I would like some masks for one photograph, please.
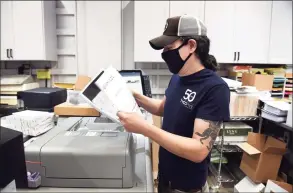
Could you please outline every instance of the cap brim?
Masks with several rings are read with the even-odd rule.
[[[173,43],[174,42],[180,38],[181,37],[176,36],[172,36],[162,35],[149,41],[150,44],[153,49],[158,50],[162,49],[166,46]]]

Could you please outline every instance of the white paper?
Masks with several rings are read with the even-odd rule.
[[[130,90],[126,84],[125,80],[123,78],[116,69],[112,67],[108,67],[101,76],[97,79],[95,83],[101,91],[95,97],[91,102],[86,96],[82,95],[90,104],[100,112],[106,116],[110,119],[117,123],[120,123],[119,119],[117,116],[118,111],[129,112],[135,112],[142,116],[143,115],[136,102]]]
[[[11,129],[22,132],[25,135],[33,136],[37,136],[46,132],[51,129],[55,126],[54,121],[54,113],[35,111],[25,110],[27,111],[23,111],[15,113],[14,113],[1,119],[1,125],[10,129]]]
[[[290,108],[290,104],[286,102],[282,101],[265,101],[266,104],[274,108],[278,109],[282,111],[288,111]]]

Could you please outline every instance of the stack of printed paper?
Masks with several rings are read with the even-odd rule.
[[[35,111],[25,110],[27,111],[16,112],[18,113],[13,113],[12,115],[5,117],[1,120],[1,126],[11,129],[16,130],[21,132],[25,135],[33,136],[37,136],[41,134],[46,132],[54,127],[54,113]]]
[[[142,116],[143,115],[132,94],[128,87],[123,78],[115,68],[111,67],[103,70],[94,78],[92,82],[87,85],[85,89],[80,93],[86,101],[98,111],[100,112],[116,123],[120,123],[120,122],[117,116],[117,111],[130,112],[135,112]]]
[[[262,112],[261,116],[264,118],[277,122],[286,122],[287,115],[288,111],[290,108],[290,104],[286,102],[282,101],[265,101],[265,104],[263,110],[262,108]]]

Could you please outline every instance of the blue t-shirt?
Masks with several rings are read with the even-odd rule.
[[[204,69],[189,76],[180,77],[177,75],[173,75],[171,79],[168,87],[165,92],[166,100],[164,108],[163,122],[162,129],[171,133],[186,137],[192,138],[194,130],[194,121],[196,118],[214,121],[227,121],[230,117],[229,109],[230,97],[230,91],[228,86],[223,79],[214,72],[208,69]],[[200,163],[196,163],[180,157],[173,154],[161,147],[160,146],[159,157],[159,172],[160,176],[163,180],[171,182],[173,187],[183,189],[194,189],[204,186],[207,179],[208,171],[208,165],[210,161],[210,155]]]

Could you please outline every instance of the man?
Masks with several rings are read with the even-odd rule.
[[[207,178],[208,172],[208,166],[210,162],[210,153],[223,121],[229,120],[229,112],[230,92],[226,83],[214,72],[217,67],[217,63],[214,57],[209,54],[209,41],[206,28],[199,19],[185,15],[178,17],[168,18],[163,35],[150,41],[150,45],[156,50],[163,49],[162,56],[170,71],[174,74],[171,79],[163,99],[162,100],[152,99],[137,93],[133,94],[139,105],[149,112],[159,116],[163,116],[163,124],[161,129],[148,123],[136,114],[132,113],[119,112],[118,115],[122,123],[127,131],[136,133],[140,133],[152,139],[160,145],[159,158],[159,172],[158,177],[159,183],[158,192],[208,192]]]

